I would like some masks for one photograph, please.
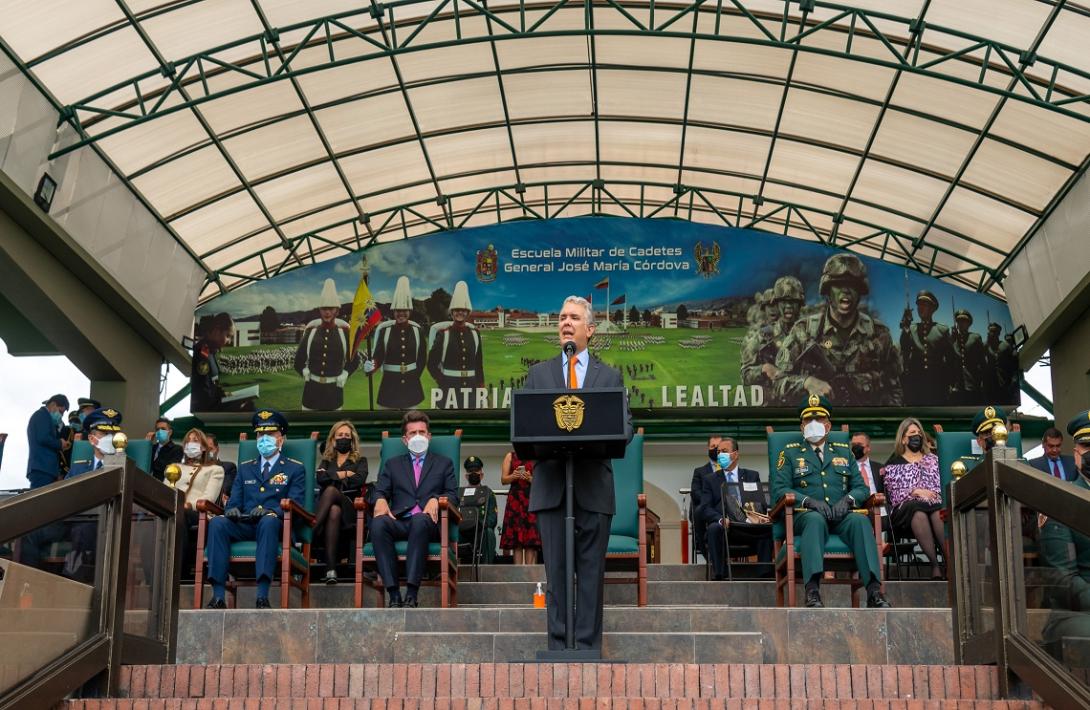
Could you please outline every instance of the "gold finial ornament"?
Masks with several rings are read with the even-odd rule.
[[[961,460],[956,460],[951,464],[950,469],[953,478],[958,479],[964,476],[967,472],[966,465]]]
[[[171,463],[166,466],[164,470],[164,477],[170,487],[175,487],[182,474],[180,466],[176,463]]]
[[[112,438],[112,442],[115,448],[119,453],[123,453],[127,447],[128,443],[128,436],[122,432],[116,432]]]
[[[1005,425],[1001,423],[997,423],[993,428],[991,432],[993,438],[995,442],[996,446],[1007,446],[1008,436],[1008,431]]]

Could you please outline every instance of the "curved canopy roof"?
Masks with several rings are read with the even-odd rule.
[[[386,3],[345,0],[6,0],[0,22],[4,49],[52,95],[70,128],[52,157],[92,144],[142,193],[173,232],[214,272],[201,294],[202,301],[258,279],[380,241],[505,220],[599,214],[679,218],[785,233],[877,256],[1001,296],[1005,267],[1088,163],[1090,133],[1090,8],[1060,0],[872,0],[848,4],[766,0],[596,0],[400,0]]]

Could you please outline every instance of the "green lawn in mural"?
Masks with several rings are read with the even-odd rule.
[[[591,344],[591,350],[607,364],[622,370],[626,383],[632,391],[632,407],[662,407],[662,385],[668,385],[667,400],[677,406],[675,386],[683,383],[700,384],[735,385],[739,383],[737,364],[745,328],[707,330],[634,327],[623,333],[598,334]],[[259,384],[262,406],[295,411],[300,405],[303,381],[292,367],[296,345],[224,348],[220,354],[223,387],[228,391]],[[554,330],[491,329],[482,331],[486,386],[502,399],[504,390],[525,376],[529,364],[555,356],[558,352],[558,342]],[[365,410],[369,409],[368,382],[361,369],[349,379],[345,389],[345,410]],[[435,385],[431,376],[425,373],[422,382],[426,397]],[[379,380],[376,376],[373,386],[377,394]]]

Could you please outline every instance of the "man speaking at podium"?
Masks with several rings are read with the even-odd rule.
[[[577,649],[600,649],[602,641],[605,558],[615,502],[612,462],[608,459],[577,459],[574,463],[574,497],[576,598],[574,624],[574,641]],[[562,460],[544,460],[535,463],[529,510],[536,513],[547,583],[548,646],[552,651],[565,648],[565,610],[570,602],[566,597],[564,523],[565,465]],[[596,328],[591,304],[584,298],[569,295],[560,311],[558,331],[563,353],[530,368],[525,389],[538,389],[623,387],[622,374],[590,355],[587,348]],[[625,431],[629,441],[632,437],[631,418],[626,399]]]

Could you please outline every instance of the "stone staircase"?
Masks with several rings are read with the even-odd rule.
[[[459,608],[438,610],[437,589],[422,589],[420,609],[377,609],[377,593],[365,589],[365,609],[353,609],[351,584],[312,586],[312,609],[255,610],[252,587],[241,590],[238,610],[183,610],[180,614],[176,666],[131,666],[123,669],[118,699],[66,701],[65,708],[201,709],[300,708],[448,708],[487,709],[736,708],[1043,708],[1028,692],[1013,700],[999,698],[995,667],[954,666],[953,632],[945,582],[888,582],[885,589],[895,608],[888,610],[851,609],[847,588],[825,585],[826,609],[775,609],[773,581],[708,582],[700,565],[652,565],[649,569],[649,607],[636,608],[634,585],[607,585],[602,664],[533,664],[545,641],[545,611],[531,607],[533,589],[545,577],[541,566],[461,568]],[[182,587],[182,608],[190,605],[193,587]]]
[[[350,664],[133,666],[122,671],[119,699],[67,701],[65,708],[201,709],[300,708],[518,708],[535,709],[687,708],[1027,708],[1045,707],[1037,700],[999,700],[996,670],[991,667],[781,664]]]

